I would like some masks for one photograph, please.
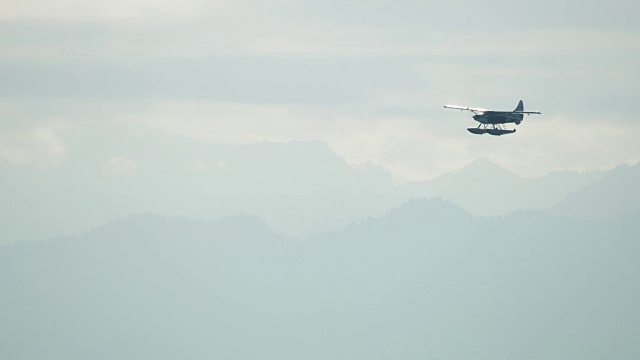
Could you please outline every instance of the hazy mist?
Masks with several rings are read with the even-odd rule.
[[[635,103],[640,96],[640,1],[443,1],[276,1],[132,0],[128,2],[0,0],[0,290],[0,359],[241,359],[640,359],[640,151]],[[509,111],[519,102],[543,115],[525,117],[515,134],[499,137],[470,135],[465,128],[475,125],[470,113],[443,109],[445,103]]]

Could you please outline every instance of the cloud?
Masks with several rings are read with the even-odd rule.
[[[326,132],[332,129],[320,127],[320,119],[322,112],[316,114],[312,108],[306,112],[304,107],[277,105],[262,105],[231,103],[219,103],[204,101],[166,101],[159,103],[155,103],[148,108],[140,112],[130,113],[123,117],[123,122],[131,124],[138,124],[148,128],[161,130],[169,134],[187,136],[205,142],[235,144],[245,144],[266,141],[285,142],[295,140],[310,140],[317,137],[318,132]],[[326,119],[326,124],[330,123],[332,119]]]
[[[637,144],[636,134],[640,133],[640,124],[620,122],[613,119],[609,119],[598,122],[586,122],[579,118],[561,114],[543,116],[536,118],[526,118],[514,136],[505,139],[503,151],[495,146],[490,149],[493,160],[519,174],[526,176],[539,176],[551,171],[571,170],[578,171],[609,169],[622,163],[634,163],[640,159],[640,148]],[[470,151],[481,151],[480,146],[476,144]]]
[[[183,0],[179,2],[166,0],[134,0],[119,2],[114,2],[98,0],[59,0],[55,1],[39,0],[27,0],[23,1],[1,0],[0,6],[3,10],[0,14],[0,19],[11,20],[21,20],[30,19],[39,20],[74,21],[119,20],[146,21],[178,19],[186,20],[198,18],[214,5],[223,3],[223,1]]]
[[[205,173],[207,170],[207,166],[204,162],[200,161],[194,161],[192,165],[192,168],[194,172],[199,173]]]
[[[408,1],[390,8],[418,12],[401,14],[404,21],[398,22],[381,10],[389,5],[381,4],[371,13],[371,6],[362,4],[350,10],[356,13],[369,14],[370,19],[355,15],[353,21],[335,21],[311,5],[297,5],[288,1],[271,2],[266,6],[255,1],[203,0],[168,1],[164,0],[136,0],[117,3],[96,0],[20,1],[0,0],[0,24],[9,36],[0,38],[0,56],[13,58],[23,55],[38,59],[44,56],[62,57],[66,56],[128,59],[137,58],[155,59],[159,56],[192,57],[253,55],[358,57],[369,56],[436,57],[465,56],[531,56],[588,53],[592,55],[618,49],[638,48],[638,27],[588,26],[569,23],[563,18],[541,26],[549,17],[545,7],[538,4],[528,6],[527,10],[545,12],[543,17],[530,21],[531,26],[522,26],[522,21],[529,17],[508,15],[497,22],[473,13],[470,9],[487,10],[468,0],[459,8],[446,6],[448,14],[435,12],[438,6],[430,5],[413,10]],[[579,6],[571,12],[578,15],[584,12],[593,15],[594,10],[586,6]],[[496,27],[486,23],[518,22],[519,27]],[[614,10],[616,17],[631,18],[630,14]],[[606,8],[625,8],[634,4],[616,4]],[[503,11],[507,4],[494,5]],[[334,11],[347,5],[336,4]],[[459,14],[461,8],[468,13]],[[369,21],[378,16],[378,21]],[[406,21],[409,16],[415,21]]]
[[[60,120],[45,120],[25,129],[5,129],[0,134],[0,160],[16,165],[27,166],[40,169],[45,169],[56,165],[64,156],[67,152],[67,146],[62,136],[63,132],[68,128],[67,122]]]
[[[104,174],[111,176],[132,176],[139,167],[137,163],[123,156],[120,156],[109,159],[104,166]]]
[[[442,32],[438,30],[422,32],[417,36],[414,29],[399,28],[382,28],[359,26],[313,26],[305,25],[293,32],[288,29],[272,30],[262,34],[251,48],[254,52],[264,54],[363,56],[443,57],[458,56],[512,56],[521,57],[545,54],[561,55],[570,54],[594,54],[603,51],[638,49],[640,36],[637,31],[622,30],[566,29],[544,30],[522,30],[507,32],[484,30],[471,32],[464,30]]]
[[[327,143],[334,152],[351,164],[370,163],[382,166],[392,174],[396,183],[424,180],[444,173],[456,171],[479,157],[486,157],[523,176],[536,177],[558,170],[589,170],[610,168],[623,162],[633,162],[640,158],[640,147],[636,146],[636,134],[640,132],[640,124],[627,124],[613,120],[606,122],[586,122],[571,115],[553,114],[527,117],[515,134],[501,137],[477,136],[468,133],[465,127],[476,126],[466,113],[441,111],[442,117],[365,114],[346,115],[312,107],[272,105],[264,106],[187,101],[157,104],[143,112],[127,115],[126,123],[212,143],[243,144],[265,141],[286,142],[294,140],[318,140]]]
[[[232,168],[227,162],[220,160],[221,161],[217,161],[217,166],[224,174],[228,174],[232,172]]]
[[[5,122],[0,140],[0,160],[17,165],[44,168],[57,165],[70,151],[63,137],[73,129],[80,128],[84,132],[137,132],[142,136],[152,130],[208,143],[247,144],[265,141],[281,142],[315,140],[325,142],[339,156],[350,164],[370,163],[381,166],[391,173],[396,183],[422,180],[459,169],[477,158],[484,156],[523,176],[534,177],[558,170],[574,170],[607,169],[624,162],[634,162],[640,160],[640,147],[636,146],[636,134],[640,132],[640,124],[622,119],[616,114],[599,120],[582,118],[589,114],[563,113],[538,103],[534,106],[525,101],[525,107],[543,111],[543,115],[527,117],[514,134],[498,138],[471,135],[465,129],[476,124],[467,113],[441,109],[445,99],[424,101],[430,96],[408,93],[395,94],[389,91],[389,98],[374,98],[386,107],[411,108],[412,104],[424,103],[414,112],[380,112],[301,105],[265,105],[184,100],[145,102],[136,105],[113,103],[82,106],[74,105],[70,110],[59,104],[46,111],[65,114],[65,120],[29,121],[14,121],[12,128]],[[125,157],[105,167],[105,173],[113,175],[135,174],[139,165]],[[22,115],[19,105],[5,104],[1,114],[18,118],[43,116],[30,112],[38,106],[26,100],[22,105],[27,113]],[[211,170],[210,166],[193,160],[192,169],[197,171]],[[211,165],[217,170],[228,171],[232,165],[223,162]],[[100,109],[100,120],[88,121],[88,117]],[[462,103],[477,106],[484,103]],[[510,103],[499,107],[508,109]],[[40,109],[48,109],[42,102]]]
[[[556,3],[527,1],[519,4],[498,0],[479,5],[468,0],[450,3],[410,2],[335,2],[321,3],[278,1],[265,5],[252,1],[220,1],[188,0],[181,2],[138,0],[120,4],[79,0],[11,2],[0,0],[0,34],[0,55],[5,61],[0,69],[0,96],[23,101],[39,118],[83,110],[74,122],[94,129],[104,125],[83,125],[90,121],[113,121],[214,143],[243,144],[265,141],[322,140],[351,164],[370,161],[391,171],[397,182],[417,180],[452,171],[478,157],[487,156],[518,172],[532,177],[559,168],[581,169],[605,167],[638,156],[630,131],[637,128],[631,105],[638,93],[640,48],[640,33],[633,15],[638,3],[621,1],[605,8],[591,3],[573,8],[574,0],[561,4],[572,13],[547,12]],[[463,129],[474,124],[466,115],[442,110],[442,104],[449,103],[510,110],[521,97],[527,107],[542,111],[545,115],[520,126],[516,135],[499,139],[471,136]],[[0,135],[0,158],[7,162],[26,164],[52,164],[67,151],[59,129],[43,129],[37,136],[33,128]],[[621,20],[611,25],[583,26],[598,19]],[[54,110],[45,104],[55,98],[68,103]],[[193,171],[204,171],[206,165],[193,163]],[[102,106],[88,103],[108,99]],[[505,23],[489,21],[503,16]]]

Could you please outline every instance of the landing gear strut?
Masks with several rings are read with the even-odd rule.
[[[471,133],[481,135],[485,133],[496,136],[499,136],[507,134],[515,133],[515,129],[510,130],[505,128],[502,124],[481,124],[476,128],[470,128],[466,129]]]

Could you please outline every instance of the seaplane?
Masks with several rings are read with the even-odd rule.
[[[499,136],[507,134],[515,133],[516,129],[506,129],[503,124],[514,123],[518,125],[523,121],[524,115],[541,114],[539,111],[524,111],[523,101],[521,99],[514,111],[498,111],[452,105],[444,105],[445,108],[470,111],[474,113],[473,118],[476,121],[480,123],[477,128],[472,127],[467,129],[470,133],[481,135],[487,133],[491,135]]]

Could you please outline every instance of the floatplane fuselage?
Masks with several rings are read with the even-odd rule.
[[[486,133],[497,136],[514,133],[515,129],[508,130],[502,125],[512,123],[518,125],[523,121],[524,115],[537,114],[542,114],[537,111],[524,111],[523,101],[521,99],[514,111],[497,111],[451,105],[444,105],[445,108],[464,110],[474,112],[473,119],[480,123],[477,128],[468,128],[467,130],[472,133],[480,135]]]

